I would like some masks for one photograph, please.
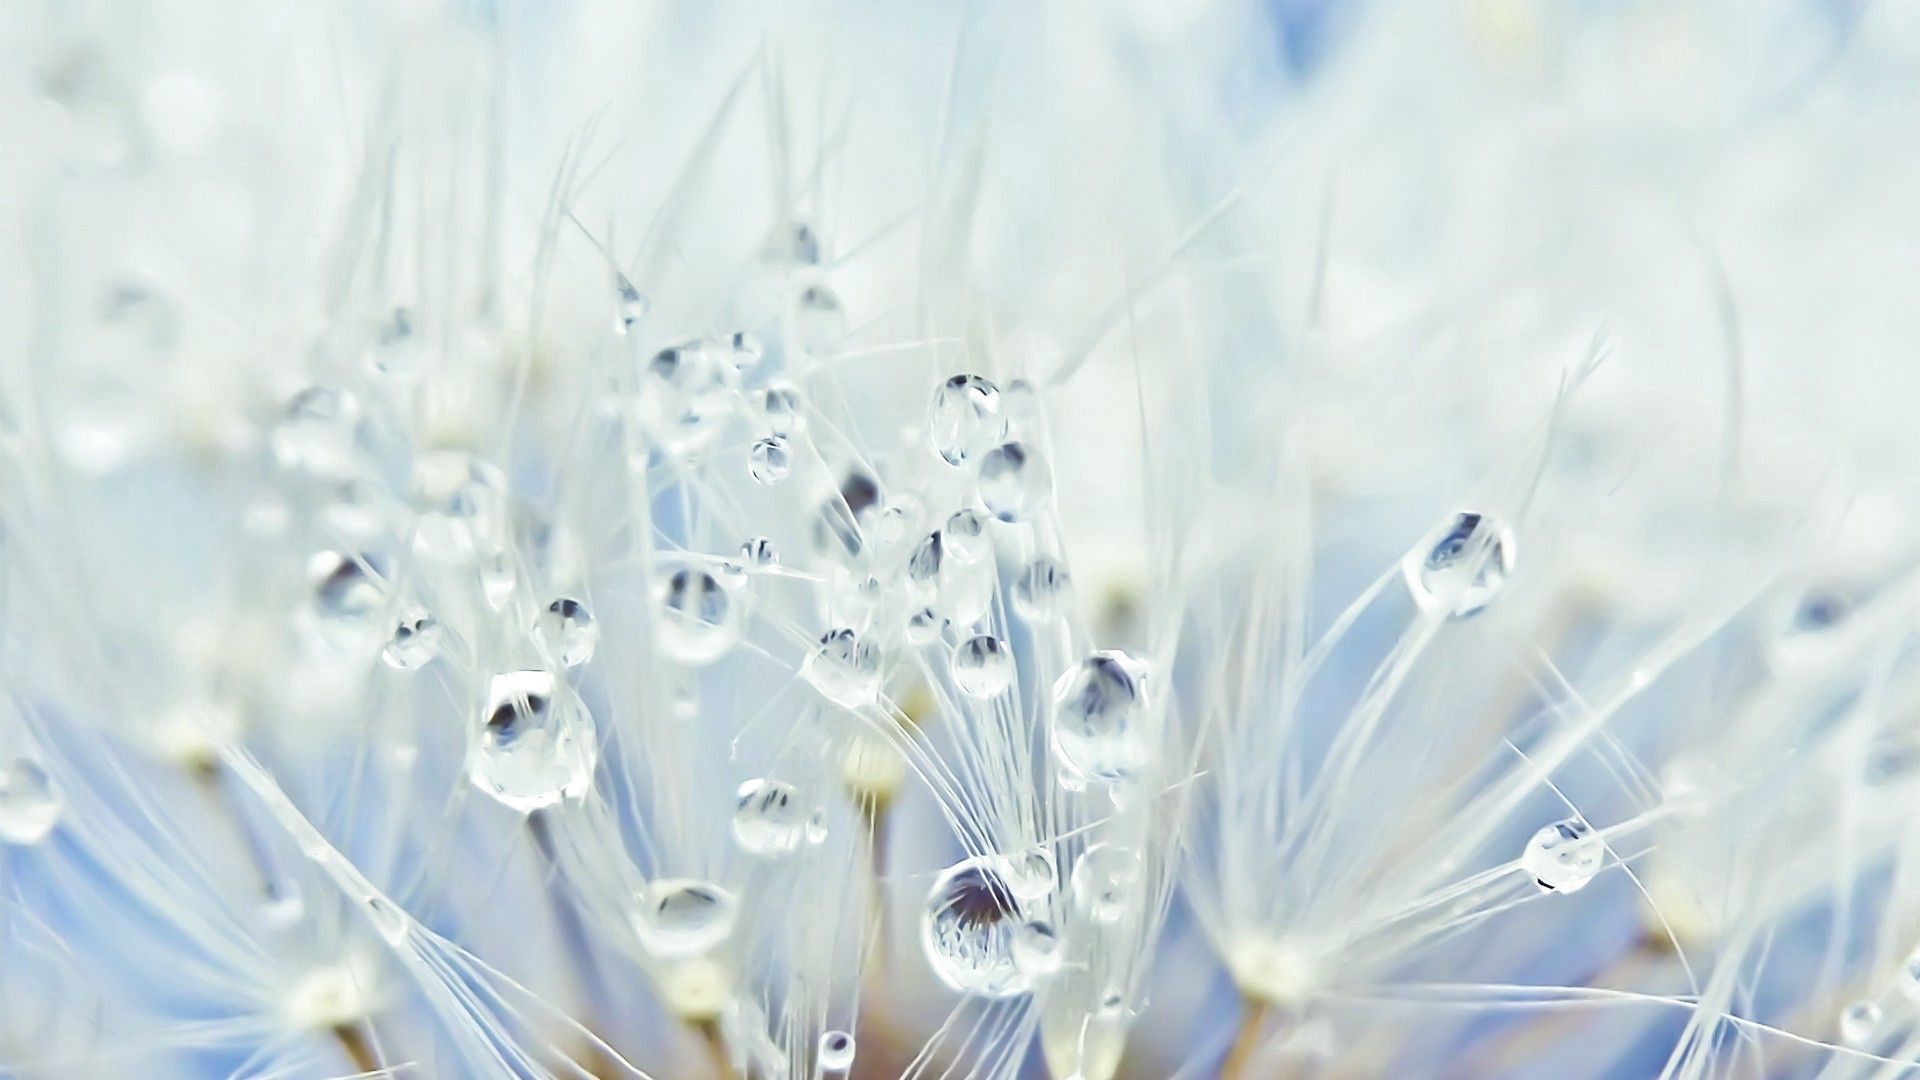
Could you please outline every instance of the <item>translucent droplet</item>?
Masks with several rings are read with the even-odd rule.
[[[736,374],[746,372],[759,364],[764,354],[764,349],[760,341],[752,334],[745,331],[737,331],[726,336],[722,343],[723,354],[726,361]]]
[[[324,476],[339,476],[352,470],[360,412],[357,400],[347,391],[330,387],[311,387],[295,395],[286,405],[272,432],[271,443],[275,459],[283,468]]]
[[[56,825],[63,810],[64,800],[45,770],[33,759],[21,755],[0,766],[0,840],[17,845],[33,845],[44,839]]]
[[[1142,729],[1145,718],[1145,663],[1121,650],[1097,651],[1062,674],[1054,686],[1051,745],[1062,766],[1079,777],[1111,783],[1124,780],[1146,763],[1147,737]]]
[[[550,660],[567,667],[574,667],[588,662],[595,651],[600,630],[590,610],[582,602],[562,596],[550,602],[536,618],[533,629],[535,642]]]
[[[649,301],[644,297],[624,274],[615,274],[615,284],[617,297],[616,320],[615,329],[622,333],[629,333],[640,320],[649,312]]]
[[[727,940],[733,930],[737,916],[737,902],[730,892],[712,882],[694,879],[661,879],[650,884],[639,894],[639,909],[635,918],[635,930],[643,947],[656,958],[671,959],[693,957],[709,952]]]
[[[879,500],[878,482],[856,469],[848,473],[841,484],[838,493],[823,502],[814,529],[814,545],[823,554],[835,557],[840,555],[855,556],[864,550],[865,544],[859,522],[864,513]]]
[[[843,1073],[851,1067],[855,1059],[855,1041],[852,1035],[844,1031],[830,1030],[821,1035],[818,1043],[817,1060],[820,1070],[830,1073]]]
[[[942,529],[942,536],[947,549],[955,558],[965,562],[977,562],[991,550],[991,540],[986,534],[986,519],[977,511],[966,507],[949,516]]]
[[[1032,920],[1021,925],[1016,931],[1013,944],[1013,958],[1020,971],[1032,980],[1052,974],[1060,968],[1062,960],[1062,943],[1057,932],[1051,923],[1045,920]]]
[[[481,718],[481,734],[469,762],[469,777],[479,789],[506,805],[525,813],[582,795],[590,787],[597,750],[591,718],[580,699],[556,685],[553,674],[538,669],[501,673],[492,678]]]
[[[662,649],[682,663],[699,666],[714,662],[731,650],[739,638],[741,613],[729,590],[715,575],[700,569],[683,568],[666,577],[657,587],[657,599],[662,613],[658,628]]]
[[[821,257],[821,241],[811,225],[801,220],[775,227],[762,247],[761,256],[762,260],[775,265],[814,266],[819,264]]]
[[[848,333],[847,318],[841,299],[835,290],[823,282],[816,282],[801,289],[795,297],[790,325],[794,341],[801,351],[811,357],[829,354]]]
[[[1014,586],[1013,605],[1017,613],[1030,622],[1037,623],[1050,621],[1058,615],[1070,586],[1070,578],[1067,570],[1059,561],[1048,556],[1038,556],[1025,567]]]
[[[392,667],[401,670],[414,670],[430,662],[437,654],[441,636],[441,627],[437,620],[423,608],[409,605],[398,614],[390,637],[381,654],[383,661]]]
[[[1471,616],[1486,607],[1505,583],[1514,566],[1515,544],[1512,530],[1488,516],[1476,513],[1460,513],[1405,558],[1402,565],[1403,576],[1416,603],[1425,611],[1456,618]]]
[[[909,558],[906,569],[907,581],[917,596],[931,601],[937,593],[940,569],[944,559],[944,545],[941,533],[935,532],[928,535],[917,544]]]
[[[1875,1001],[1862,999],[1851,1002],[1843,1008],[1839,1020],[1839,1032],[1842,1042],[1853,1047],[1863,1047],[1872,1041],[1884,1018],[1883,1010]]]
[[[740,552],[743,561],[747,566],[763,569],[778,565],[778,553],[772,541],[764,537],[753,537],[744,542],[741,547]]]
[[[876,646],[863,640],[851,628],[838,628],[824,633],[818,644],[803,664],[802,673],[809,683],[826,698],[846,708],[855,709],[873,704],[878,696],[880,680],[880,656]]]
[[[925,646],[939,640],[945,631],[947,624],[946,618],[931,608],[925,608],[915,612],[908,618],[905,631],[905,637],[909,643],[918,646]]]
[[[777,382],[768,385],[763,391],[760,398],[762,424],[771,435],[792,436],[805,429],[805,416],[802,410],[802,400],[799,392],[791,383]]]
[[[931,966],[943,984],[960,993],[987,998],[1007,998],[1028,991],[1028,980],[1015,963],[1013,952],[1016,931],[1022,922],[1014,898],[989,859],[977,858],[962,861],[944,871],[934,883],[921,924],[922,945]]]
[[[1015,522],[1025,519],[1041,509],[1051,491],[1051,477],[1045,465],[1025,443],[1011,442],[996,447],[982,459],[978,481],[980,501],[993,516],[1004,522]]]
[[[659,350],[644,367],[634,402],[635,414],[643,433],[664,452],[678,456],[691,455],[711,445],[722,433],[732,405],[733,391],[728,382],[731,372],[701,341],[687,341]]]
[[[1007,857],[1003,876],[1016,899],[1027,902],[1043,899],[1052,893],[1057,883],[1057,870],[1052,852],[1046,847],[1037,845]]]
[[[950,664],[950,670],[955,684],[963,693],[975,698],[990,698],[1004,691],[1011,683],[1014,673],[1014,660],[1005,643],[993,635],[977,635],[962,642],[955,648]]]
[[[816,809],[808,818],[805,829],[805,840],[810,845],[819,845],[825,842],[829,834],[824,810]]]
[[[749,470],[752,477],[758,482],[765,485],[775,484],[787,477],[791,470],[791,450],[787,438],[780,436],[771,436],[754,442],[749,454]]]
[[[768,779],[754,779],[742,784],[736,793],[736,804],[731,823],[732,834],[737,844],[747,853],[763,856],[776,856],[790,853],[799,847],[806,833],[808,811],[790,784]]]
[[[380,613],[386,607],[383,588],[361,561],[340,552],[322,551],[309,558],[307,567],[308,577],[312,585],[316,611],[322,618],[345,623],[364,623]]]
[[[960,466],[974,456],[996,445],[1005,434],[1006,424],[1000,408],[1000,393],[994,383],[978,375],[962,374],[947,379],[936,388],[929,410],[929,434],[934,449],[949,465]]]
[[[1543,890],[1567,893],[1576,892],[1590,882],[1602,867],[1605,853],[1604,843],[1588,824],[1576,818],[1569,818],[1539,829],[1527,842],[1521,857],[1522,866]]]
[[[1090,917],[1101,922],[1118,922],[1142,899],[1144,865],[1139,852],[1127,846],[1103,842],[1088,846],[1075,864],[1071,875],[1070,890],[1075,904]]]

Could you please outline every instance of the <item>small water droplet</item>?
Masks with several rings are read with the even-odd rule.
[[[32,758],[19,756],[0,767],[0,840],[17,845],[33,845],[44,839],[58,823],[65,800],[44,769]]]
[[[409,604],[397,615],[391,635],[381,654],[383,661],[391,667],[401,670],[413,670],[425,665],[437,655],[441,636],[441,627],[437,620],[423,608]]]
[[[925,608],[915,612],[908,618],[905,630],[906,640],[911,644],[918,646],[928,645],[938,641],[946,630],[947,620],[932,608]]]
[[[311,556],[307,565],[308,578],[312,585],[316,611],[324,619],[345,624],[361,624],[379,614],[386,604],[382,585],[370,574],[364,562],[339,552],[323,551]]]
[[[1603,866],[1605,844],[1588,824],[1576,818],[1567,818],[1538,830],[1528,841],[1521,856],[1522,868],[1534,878],[1542,890],[1566,893],[1576,892],[1589,883]]]
[[[713,573],[693,568],[683,568],[666,577],[657,587],[657,599],[661,612],[658,629],[663,649],[682,663],[698,666],[714,662],[731,650],[739,639],[741,611],[727,587]]]
[[[1032,920],[1021,925],[1016,931],[1013,943],[1013,957],[1021,972],[1031,979],[1037,979],[1051,974],[1060,969],[1062,958],[1062,943],[1057,932],[1051,923],[1045,920]]]
[[[737,902],[729,891],[712,882],[694,879],[662,879],[649,884],[638,896],[639,907],[634,920],[635,930],[643,947],[656,958],[670,959],[693,957],[712,951],[731,936],[737,917]]]
[[[944,984],[960,993],[987,998],[1006,998],[1027,992],[1029,983],[1013,956],[1015,934],[1022,922],[1013,895],[988,858],[972,858],[949,867],[934,882],[921,923],[922,945],[931,967]]]
[[[1038,556],[1025,567],[1015,585],[1012,604],[1019,615],[1031,623],[1049,622],[1058,615],[1070,587],[1070,578],[1067,570],[1059,561],[1048,556]]]
[[[799,847],[806,831],[808,812],[792,785],[771,779],[752,779],[739,786],[731,827],[733,837],[741,849],[751,854],[770,857],[788,854]]]
[[[749,471],[754,480],[764,485],[773,485],[786,478],[791,470],[791,449],[786,437],[775,435],[759,440],[750,448],[749,461]]]
[[[956,558],[964,562],[977,562],[988,554],[991,549],[991,540],[986,534],[986,518],[977,511],[970,508],[963,508],[949,516],[942,529],[942,535],[948,551]]]
[[[929,409],[928,419],[929,433],[934,450],[950,465],[960,466],[977,454],[997,444],[1006,432],[1006,423],[1001,411],[999,389],[994,383],[978,375],[960,374],[947,379],[936,388]]]
[[[1051,849],[1037,845],[1006,858],[1003,876],[1015,897],[1025,902],[1043,899],[1052,893],[1057,883],[1057,869]]]
[[[630,333],[638,322],[648,314],[650,305],[647,299],[624,274],[616,274],[615,281],[617,300],[615,329],[621,333]]]
[[[574,667],[588,662],[595,651],[599,634],[597,622],[589,609],[578,600],[561,596],[550,602],[536,618],[533,629],[534,640],[550,660],[567,667]]]
[[[1839,1020],[1839,1034],[1843,1042],[1856,1048],[1866,1046],[1872,1041],[1884,1018],[1882,1007],[1872,1000],[1862,999],[1850,1003],[1843,1008]]]
[[[978,480],[978,491],[981,502],[994,517],[1005,522],[1017,522],[1031,516],[1042,508],[1051,491],[1051,478],[1048,469],[1026,443],[1010,442],[996,447],[982,458]]]
[[[691,456],[711,445],[723,433],[736,393],[729,384],[731,370],[701,341],[686,341],[661,349],[644,365],[632,403],[640,430],[666,454],[682,457]]]
[[[531,812],[583,794],[590,786],[597,751],[591,717],[578,697],[558,685],[551,672],[524,670],[498,674],[492,677],[481,717],[481,732],[469,762],[469,775],[475,786],[502,803],[522,812]]]
[[[815,282],[800,289],[793,302],[790,325],[794,341],[800,350],[811,357],[829,354],[848,333],[847,316],[840,297],[832,287],[823,282]]]
[[[1103,842],[1088,846],[1075,864],[1071,875],[1070,888],[1075,904],[1091,918],[1103,922],[1119,922],[1141,901],[1144,867],[1140,854],[1128,846]]]
[[[726,336],[721,345],[725,360],[736,374],[745,373],[760,363],[764,355],[764,349],[761,342],[752,334],[744,330],[734,332]]]
[[[802,399],[800,393],[792,384],[781,381],[768,384],[762,392],[760,398],[761,417],[765,428],[770,434],[782,436],[793,436],[806,428],[806,418],[802,409]]]
[[[817,1055],[818,1065],[823,1071],[831,1073],[843,1073],[851,1067],[855,1059],[855,1039],[845,1031],[831,1030],[822,1034],[819,1040]]]
[[[1147,762],[1146,734],[1144,730],[1146,664],[1122,650],[1107,650],[1094,653],[1062,674],[1054,686],[1051,745],[1062,766],[1079,777],[1113,783],[1126,779]]]
[[[956,686],[964,693],[975,698],[990,698],[1004,691],[1011,683],[1014,673],[1013,657],[1003,641],[992,635],[977,635],[962,642],[955,648],[950,664],[950,670]]]
[[[880,657],[878,649],[869,642],[862,640],[854,630],[842,627],[827,631],[802,666],[802,674],[816,690],[830,700],[846,708],[855,709],[873,704],[877,698],[880,684]]]
[[[1514,567],[1515,542],[1512,530],[1491,517],[1477,513],[1460,513],[1408,555],[1402,563],[1403,577],[1417,605],[1425,611],[1454,618],[1468,617],[1484,609],[1501,589]]]
[[[764,569],[778,565],[778,552],[772,541],[765,537],[754,537],[744,541],[740,549],[740,554],[745,566]]]

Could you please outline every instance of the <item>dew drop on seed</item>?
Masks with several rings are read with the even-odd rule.
[[[284,468],[322,476],[338,476],[350,470],[354,456],[360,412],[358,402],[349,392],[338,388],[315,386],[302,391],[289,400],[273,428],[270,441],[275,460]]]
[[[760,412],[763,425],[770,434],[782,436],[793,436],[805,428],[805,417],[802,411],[802,400],[798,390],[791,383],[775,382],[768,385],[760,394]]]
[[[1014,587],[1013,604],[1016,612],[1030,623],[1050,622],[1059,614],[1070,584],[1069,572],[1059,561],[1049,556],[1038,556],[1023,569]]]
[[[746,331],[737,331],[725,336],[719,347],[726,363],[738,374],[746,372],[759,364],[764,355],[764,349],[760,341],[752,334]]]
[[[740,608],[728,589],[714,574],[695,568],[683,568],[663,579],[656,588],[656,597],[660,610],[658,632],[663,650],[682,663],[697,666],[714,662],[731,650],[739,638]]]
[[[918,646],[928,645],[940,639],[946,628],[946,619],[932,608],[925,608],[915,612],[908,618],[905,630],[906,640],[911,644]]]
[[[1119,922],[1140,899],[1144,874],[1143,862],[1138,852],[1127,846],[1104,842],[1090,845],[1075,863],[1070,879],[1070,892],[1077,907],[1091,918],[1103,922]]]
[[[649,312],[649,302],[624,274],[615,274],[615,284],[617,300],[615,329],[622,333],[630,333],[638,322]]]
[[[20,756],[0,767],[0,841],[16,845],[33,845],[44,839],[56,825],[63,810],[64,800],[45,770],[32,758]]]
[[[525,814],[583,794],[591,784],[596,746],[591,718],[582,702],[557,684],[552,673],[533,669],[496,674],[491,680],[482,715],[479,741],[470,758],[469,775],[476,787],[506,805]]]
[[[1047,469],[1026,443],[1010,442],[994,448],[981,460],[978,488],[980,501],[993,516],[1004,522],[1017,522],[1029,517],[1042,507],[1051,490],[1051,479]]]
[[[702,341],[686,341],[658,350],[643,368],[640,387],[634,397],[635,415],[644,434],[666,453],[678,456],[692,455],[712,444],[723,432],[734,397],[728,381],[731,372]]]
[[[1875,1002],[1867,999],[1852,1001],[1842,1009],[1839,1019],[1839,1033],[1842,1043],[1858,1048],[1869,1044],[1882,1023],[1884,1010]]]
[[[753,537],[743,542],[740,551],[741,558],[745,566],[762,569],[774,567],[778,564],[778,555],[776,547],[770,539],[765,537]]]
[[[1460,513],[1406,556],[1402,565],[1403,577],[1417,605],[1424,611],[1453,618],[1468,617],[1487,607],[1514,569],[1515,542],[1512,530],[1490,516],[1477,513]]]
[[[822,1034],[818,1042],[817,1059],[820,1069],[829,1073],[843,1073],[851,1067],[855,1058],[855,1040],[848,1032],[831,1030]]]
[[[384,591],[361,561],[340,552],[322,551],[309,558],[307,567],[308,579],[312,584],[315,609],[322,618],[337,623],[363,623],[379,613],[385,606]]]
[[[994,635],[977,635],[960,643],[953,652],[950,669],[955,685],[967,696],[982,699],[991,698],[1005,690],[1012,681],[1014,670],[1013,658],[1005,643]]]
[[[634,926],[643,947],[656,958],[673,959],[693,957],[709,952],[727,940],[733,930],[737,915],[737,902],[730,892],[714,883],[695,879],[663,879],[652,883],[641,891]]]
[[[1002,875],[1016,899],[1029,902],[1045,898],[1053,892],[1057,882],[1057,869],[1051,850],[1044,846],[1036,845],[1022,852],[1007,856]]]
[[[552,661],[567,667],[579,666],[591,659],[598,641],[599,629],[592,612],[580,601],[565,596],[552,600],[536,617],[533,629],[534,641]]]
[[[907,581],[916,594],[931,600],[937,591],[940,570],[945,557],[942,533],[935,532],[929,534],[918,543],[909,558],[906,568]]]
[[[1022,921],[1013,896],[989,859],[973,857],[946,869],[934,882],[921,923],[922,946],[934,972],[946,986],[961,993],[986,998],[1006,998],[1026,992],[1029,983],[1014,961],[1014,938]]]
[[[817,691],[830,700],[846,708],[855,709],[873,704],[878,697],[880,678],[880,656],[877,648],[869,642],[862,640],[854,630],[844,627],[827,631],[802,665],[802,674]]]
[[[799,847],[805,836],[808,814],[792,785],[769,779],[753,779],[739,786],[731,827],[733,838],[741,849],[751,854],[770,857],[790,853]]]
[[[421,607],[409,605],[399,612],[388,640],[381,653],[382,660],[391,667],[400,670],[415,670],[425,665],[437,655],[442,631],[440,625],[433,615]]]
[[[1037,919],[1026,922],[1017,928],[1013,943],[1013,958],[1020,971],[1030,979],[1042,978],[1059,970],[1062,959],[1062,942],[1054,926],[1049,921]]]
[[[1065,672],[1054,685],[1051,743],[1055,755],[1066,770],[1082,778],[1112,783],[1126,779],[1146,762],[1146,739],[1144,731],[1146,664],[1122,650],[1097,651]]]
[[[986,534],[986,520],[980,513],[970,508],[964,508],[950,515],[942,529],[943,540],[948,550],[955,558],[965,562],[977,562],[990,551],[990,540]]]
[[[1568,818],[1539,829],[1527,842],[1521,858],[1523,868],[1543,890],[1566,893],[1576,892],[1590,882],[1602,867],[1605,851],[1604,843],[1588,824],[1576,818]]]
[[[761,439],[754,443],[749,452],[749,471],[753,479],[764,485],[776,484],[787,477],[791,470],[791,448],[786,437],[776,435]]]
[[[1006,423],[1001,411],[999,389],[994,383],[978,375],[962,374],[947,379],[936,388],[928,413],[929,435],[934,449],[949,465],[960,466],[977,454],[998,443],[1006,431]]]

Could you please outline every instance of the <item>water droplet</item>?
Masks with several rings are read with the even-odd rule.
[[[578,666],[587,662],[595,651],[600,630],[590,610],[582,602],[562,596],[550,602],[536,618],[533,629],[534,640],[550,660],[567,667]]]
[[[1051,850],[1046,847],[1037,845],[1006,858],[1003,876],[1014,896],[1021,901],[1030,902],[1050,896],[1057,882],[1057,869]]]
[[[739,637],[741,612],[729,590],[715,575],[699,569],[683,568],[664,579],[657,588],[657,598],[662,612],[658,628],[663,649],[682,663],[697,666],[712,663],[732,649]]]
[[[1031,516],[1043,506],[1051,491],[1051,477],[1045,465],[1025,443],[1011,442],[996,447],[982,459],[978,481],[980,501],[993,516],[1004,522],[1016,522]]]
[[[21,756],[0,767],[0,840],[17,845],[32,845],[44,839],[57,823],[64,805],[63,798],[44,769],[33,759]]]
[[[806,425],[800,393],[791,383],[776,382],[768,385],[762,392],[760,401],[762,421],[768,432],[773,435],[792,436],[803,430]]]
[[[1141,901],[1144,866],[1139,852],[1127,846],[1103,842],[1088,846],[1075,864],[1071,875],[1070,890],[1076,905],[1091,918],[1104,922],[1119,922]]]
[[[776,226],[762,248],[761,257],[763,261],[777,265],[810,266],[818,265],[821,258],[821,241],[811,225],[801,220],[781,226]]]
[[[493,675],[481,718],[481,733],[469,762],[469,777],[479,789],[506,805],[522,812],[530,812],[583,794],[591,784],[596,748],[591,717],[577,696],[557,685],[551,672],[524,670]]]
[[[990,698],[1004,691],[1012,681],[1014,673],[1014,660],[1005,643],[993,635],[977,635],[962,642],[955,648],[950,664],[950,670],[956,686],[964,693],[975,698]]]
[[[649,884],[638,896],[639,908],[634,921],[635,930],[643,947],[655,957],[667,959],[687,958],[707,953],[726,941],[733,931],[737,916],[737,902],[730,892],[714,883],[695,879],[662,879]]]
[[[928,645],[940,639],[947,626],[947,619],[931,608],[925,608],[915,612],[908,618],[905,633],[906,640],[911,644],[918,646]]]
[[[776,856],[793,852],[803,841],[809,813],[790,784],[768,779],[754,779],[742,784],[737,791],[735,810],[730,824],[735,842],[745,851],[759,856]]]
[[[740,554],[743,561],[748,567],[769,568],[778,565],[778,553],[772,541],[764,537],[753,537],[745,541],[740,548]]]
[[[401,670],[414,670],[430,662],[437,654],[441,636],[441,627],[437,620],[424,608],[408,605],[397,615],[391,635],[381,654],[383,661],[392,667]]]
[[[1522,867],[1544,891],[1576,892],[1590,882],[1602,867],[1605,853],[1605,844],[1588,824],[1576,818],[1569,818],[1539,829],[1528,841],[1521,856]]]
[[[1006,425],[1000,406],[1000,391],[994,383],[978,375],[962,374],[947,379],[936,388],[929,410],[928,421],[930,438],[935,451],[950,465],[960,466],[977,454],[997,444],[1006,432]]]
[[[650,305],[647,299],[624,274],[615,274],[615,286],[617,299],[615,329],[621,333],[630,333],[638,322],[647,315]]]
[[[950,515],[943,527],[942,534],[947,549],[955,558],[965,562],[977,562],[991,551],[991,540],[986,534],[986,519],[977,511],[970,508],[964,508]]]
[[[1416,603],[1425,611],[1455,618],[1470,616],[1485,608],[1505,583],[1514,566],[1515,544],[1512,530],[1489,516],[1476,513],[1460,513],[1407,556],[1402,565],[1403,576]]]
[[[1008,998],[1028,991],[1028,981],[1013,959],[1014,938],[1022,921],[1013,897],[988,858],[972,858],[951,866],[935,880],[921,924],[922,947],[936,975],[950,988],[964,994],[989,998]]]
[[[805,829],[805,840],[810,845],[819,845],[825,842],[829,835],[824,810],[816,809],[808,818]]]
[[[1013,599],[1013,605],[1017,613],[1032,624],[1050,621],[1059,614],[1070,585],[1069,572],[1059,561],[1048,556],[1038,556],[1025,567],[1015,585]]]
[[[773,485],[786,478],[791,470],[791,450],[787,438],[780,436],[771,436],[757,441],[750,449],[749,471],[754,480],[764,485]]]
[[[349,392],[336,388],[315,386],[302,391],[289,400],[273,430],[270,441],[275,460],[284,468],[322,476],[340,476],[352,470],[360,412],[357,400]]]
[[[821,1070],[832,1073],[843,1073],[851,1067],[855,1058],[855,1039],[845,1031],[831,1030],[822,1034],[818,1042],[817,1061]]]
[[[1107,650],[1094,653],[1061,675],[1054,687],[1051,745],[1062,766],[1081,777],[1111,783],[1125,779],[1146,763],[1146,739],[1144,731],[1146,664],[1122,650]]]
[[[1045,920],[1032,920],[1021,925],[1016,931],[1013,943],[1013,958],[1020,971],[1032,980],[1052,974],[1060,968],[1062,960],[1062,943],[1057,932],[1051,923]]]
[[[721,346],[725,360],[736,374],[745,373],[760,363],[764,355],[764,349],[761,342],[752,334],[746,331],[736,331],[726,336]]]
[[[880,657],[878,649],[871,643],[863,640],[851,628],[837,628],[826,632],[802,666],[802,674],[816,690],[830,700],[846,708],[855,709],[873,704],[877,698],[880,681]]]
[[[1839,1032],[1841,1040],[1849,1046],[1860,1047],[1869,1044],[1883,1021],[1883,1009],[1873,1000],[1861,999],[1846,1005],[1839,1016]]]
[[[687,341],[661,349],[645,364],[633,404],[640,429],[657,446],[670,455],[689,456],[709,446],[722,434],[734,397],[728,381],[732,371],[700,341]]]
[[[920,598],[930,600],[937,594],[940,568],[944,559],[944,545],[941,533],[935,532],[928,535],[917,544],[907,563],[906,576],[909,585]]]
[[[795,343],[802,352],[810,356],[827,355],[848,333],[847,318],[842,302],[836,291],[824,282],[816,282],[801,288],[794,300],[790,325]]]

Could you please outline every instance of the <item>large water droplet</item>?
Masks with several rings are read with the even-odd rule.
[[[469,777],[476,786],[505,805],[527,813],[583,794],[590,787],[597,750],[591,718],[582,702],[545,671],[525,670],[494,675],[482,713],[480,738],[469,761]]]
[[[714,574],[695,568],[683,568],[663,579],[656,589],[661,615],[658,627],[662,649],[682,663],[698,666],[712,663],[732,649],[739,637],[741,612],[729,589]]]
[[[855,1041],[853,1036],[845,1031],[831,1030],[822,1034],[818,1042],[817,1061],[821,1070],[830,1073],[843,1073],[850,1069],[855,1059]]]
[[[947,379],[936,388],[929,410],[928,423],[933,449],[950,464],[958,467],[977,454],[997,444],[1006,431],[1006,422],[1001,412],[999,390],[992,382],[978,375],[962,374]]]
[[[64,804],[61,794],[43,768],[33,759],[22,756],[13,759],[0,768],[0,840],[17,845],[32,845],[44,839],[57,824]]]
[[[1030,517],[1043,507],[1051,491],[1051,476],[1046,466],[1026,443],[1012,442],[999,445],[982,458],[978,480],[978,491],[981,502],[993,516],[1004,522],[1016,522]]]
[[[762,856],[786,855],[798,848],[805,837],[809,814],[792,785],[771,779],[754,779],[742,784],[737,792],[735,809],[731,823],[732,836],[743,851]]]
[[[990,698],[1004,691],[1011,683],[1014,673],[1014,661],[1005,643],[993,635],[977,635],[962,642],[955,648],[950,664],[951,673],[955,684],[963,693],[975,698]]]
[[[1532,876],[1543,890],[1570,893],[1583,888],[1601,869],[1605,853],[1604,843],[1588,824],[1576,818],[1569,818],[1539,829],[1526,844],[1521,857],[1522,868]]]
[[[1025,567],[1015,585],[1012,605],[1021,617],[1033,623],[1047,622],[1059,615],[1070,586],[1070,578],[1067,570],[1059,561],[1048,556],[1038,556]]]
[[[1075,904],[1091,918],[1104,922],[1119,922],[1141,902],[1144,865],[1138,850],[1122,845],[1102,842],[1089,846],[1075,863],[1071,876],[1070,889]]]
[[[1883,1009],[1873,1000],[1861,999],[1850,1003],[1843,1008],[1839,1018],[1839,1032],[1842,1042],[1856,1048],[1869,1045],[1884,1020]]]
[[[550,602],[535,619],[533,634],[536,643],[550,660],[567,667],[574,667],[588,662],[595,651],[599,634],[598,625],[590,610],[582,603],[572,598],[560,597]]]
[[[1470,616],[1485,608],[1499,591],[1514,567],[1515,543],[1512,530],[1491,517],[1476,513],[1460,513],[1405,557],[1402,566],[1403,576],[1416,603],[1425,611],[1456,618]]]
[[[425,608],[409,605],[398,613],[390,636],[381,653],[383,661],[392,667],[401,670],[413,670],[423,666],[437,655],[442,631],[439,622]]]
[[[737,917],[737,902],[729,891],[712,882],[694,879],[662,879],[651,883],[641,891],[634,926],[643,947],[656,958],[671,959],[693,957],[709,952],[727,940],[733,930]]]
[[[802,665],[802,674],[819,693],[843,707],[855,709],[873,704],[877,698],[880,681],[880,657],[878,649],[849,628],[837,628],[826,632]]]
[[[1145,764],[1148,747],[1144,727],[1146,709],[1144,682],[1147,668],[1144,662],[1119,649],[1096,652],[1063,673],[1054,686],[1051,745],[1062,766],[1079,777],[1112,783],[1126,779]]]
[[[360,413],[358,401],[347,391],[329,387],[311,387],[295,395],[286,405],[272,432],[271,443],[275,459],[284,468],[327,477],[337,477],[352,471]]]
[[[749,452],[749,471],[754,480],[764,485],[773,485],[786,478],[791,473],[791,449],[787,438],[776,435],[764,438],[754,443]]]
[[[921,925],[922,946],[933,970],[945,985],[964,994],[988,998],[1006,998],[1026,992],[1030,984],[1013,959],[1014,939],[1022,921],[1014,897],[989,858],[972,858],[953,865],[936,878]]]

